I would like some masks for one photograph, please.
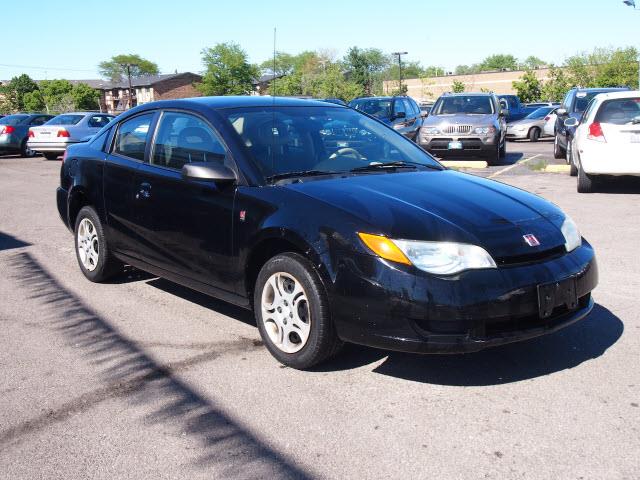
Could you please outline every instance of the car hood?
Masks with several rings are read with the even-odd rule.
[[[555,205],[527,192],[500,183],[453,171],[440,171],[370,174],[289,184],[285,187],[306,195],[347,212],[361,220],[370,233],[383,234],[392,238],[435,241],[454,241],[480,245],[496,258],[503,258],[530,254],[555,248],[566,243],[559,228],[565,216]],[[531,247],[524,240],[523,235],[534,234],[540,243],[539,247]]]
[[[424,125],[435,126],[443,124],[463,124],[480,125],[492,122],[494,118],[494,114],[471,115],[473,114],[456,114],[454,115],[431,115],[424,120]]]

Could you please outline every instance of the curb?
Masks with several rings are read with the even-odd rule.
[[[461,168],[482,169],[487,168],[488,165],[486,161],[449,161],[445,160],[439,162],[447,167],[456,168]]]
[[[570,166],[565,164],[566,165],[547,165],[544,169],[545,172],[558,173],[568,173],[570,170]]]

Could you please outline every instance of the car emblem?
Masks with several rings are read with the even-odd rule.
[[[540,244],[539,240],[532,234],[527,234],[522,236],[524,240],[529,246],[534,247],[539,246]]]

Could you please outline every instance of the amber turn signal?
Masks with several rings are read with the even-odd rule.
[[[377,255],[387,260],[408,265],[412,264],[410,260],[405,255],[391,240],[383,236],[358,232],[358,236],[367,247]]]

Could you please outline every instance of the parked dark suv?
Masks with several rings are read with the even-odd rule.
[[[591,100],[597,95],[602,93],[631,90],[626,87],[620,87],[618,88],[573,88],[566,94],[560,108],[557,109],[556,114],[554,149],[554,156],[556,159],[567,158],[567,149],[570,144],[576,127],[566,127],[564,121],[570,118],[575,118],[579,120]],[[566,162],[570,164],[569,159]]]
[[[29,128],[42,125],[54,117],[54,115],[42,114],[15,114],[0,118],[0,154],[20,154],[24,157],[32,157],[37,153],[27,146]]]
[[[282,363],[298,368],[310,367],[336,353],[343,341],[408,352],[468,352],[553,332],[586,316],[594,306],[590,293],[598,281],[594,249],[581,237],[576,224],[557,207],[539,197],[498,182],[444,168],[419,146],[375,119],[347,107],[306,99],[248,97],[211,97],[152,102],[129,110],[105,127],[92,141],[68,147],[61,169],[56,205],[64,222],[75,235],[75,252],[81,272],[91,281],[102,281],[126,263],[254,311],[256,322],[267,349]]]
[[[422,124],[423,115],[417,103],[411,98],[407,96],[396,96],[394,97],[365,97],[352,100],[349,104],[350,107],[380,119],[384,123],[389,125],[395,130],[410,139],[416,141],[418,132]]]
[[[490,165],[499,163],[506,153],[506,122],[498,98],[493,93],[462,93],[458,94],[444,94],[435,103],[428,117],[424,119],[418,141],[419,145],[429,152],[439,157],[450,157],[471,156],[484,157]]]

